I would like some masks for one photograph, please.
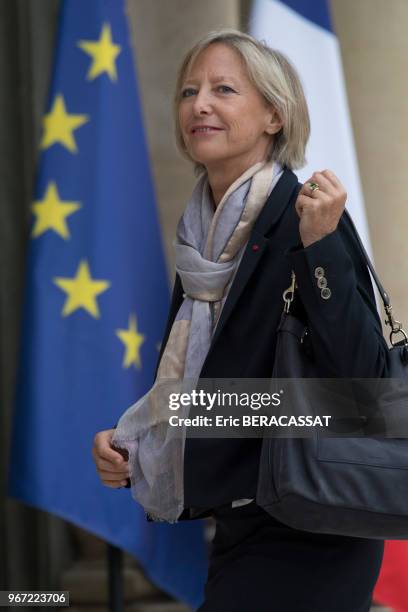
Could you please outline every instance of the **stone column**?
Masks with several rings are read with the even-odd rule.
[[[340,44],[367,214],[376,268],[386,288],[391,295],[394,312],[408,327],[408,243],[406,231],[408,227],[408,145],[408,81],[407,77],[408,61],[408,3],[404,0],[358,0],[331,0],[334,22]]]

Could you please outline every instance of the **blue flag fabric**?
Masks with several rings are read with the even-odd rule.
[[[34,202],[28,260],[20,361],[10,463],[9,493],[17,499],[64,518],[129,552],[140,562],[151,579],[170,594],[195,606],[201,602],[207,567],[207,556],[201,521],[171,525],[147,522],[143,510],[135,503],[127,489],[115,490],[103,487],[97,475],[91,454],[94,433],[112,427],[126,408],[147,391],[151,385],[169,304],[169,294],[141,112],[123,0],[65,0],[62,6],[51,90],[44,121],[38,177]]]
[[[315,23],[325,29],[331,32],[333,31],[332,23],[328,0],[280,0],[281,2],[307,19]]]

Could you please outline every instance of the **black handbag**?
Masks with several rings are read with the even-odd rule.
[[[328,437],[315,432],[311,438],[263,438],[256,500],[258,504],[279,521],[297,529],[314,532],[377,539],[408,539],[408,438],[374,437]],[[306,351],[307,326],[289,312],[295,293],[295,278],[292,272],[292,284],[283,294],[285,305],[278,331],[277,347],[274,364],[273,378],[319,378],[318,368]],[[408,339],[400,323],[394,319],[390,300],[381,283],[364,248],[354,225],[349,217],[354,232],[365,260],[382,298],[388,323],[391,327],[389,357],[389,375],[406,386],[408,375]],[[403,407],[408,413],[408,401]],[[299,403],[303,400],[299,393]]]

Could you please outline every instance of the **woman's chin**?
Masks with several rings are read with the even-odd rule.
[[[225,158],[217,152],[208,150],[204,151],[199,151],[189,152],[192,159],[197,163],[201,164],[205,166],[212,165],[220,161]]]

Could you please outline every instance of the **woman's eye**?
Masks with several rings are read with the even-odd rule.
[[[193,88],[189,87],[182,90],[181,95],[182,98],[187,98],[192,96],[196,94],[197,90]],[[219,85],[221,86],[217,86],[216,90],[221,93],[230,93],[235,91],[230,87],[226,85]]]
[[[226,85],[221,85],[217,88],[223,93],[235,92],[234,91],[231,87],[230,87]]]
[[[187,88],[183,90],[182,89],[181,96],[183,98],[189,97],[195,93],[195,90],[192,88]]]

